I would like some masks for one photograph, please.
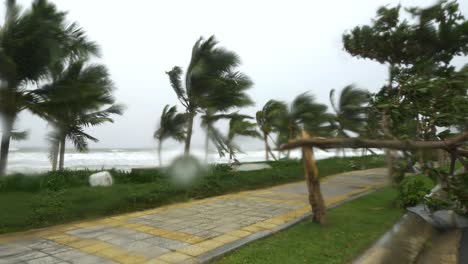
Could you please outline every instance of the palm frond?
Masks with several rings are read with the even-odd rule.
[[[170,105],[166,105],[164,108],[160,118],[159,128],[154,132],[153,137],[158,140],[162,141],[169,138],[172,138],[178,141],[182,141],[185,139],[187,122],[188,118],[187,114],[183,113],[177,113],[177,107],[175,106],[170,107]]]
[[[11,134],[11,139],[15,141],[22,141],[27,139],[29,134],[29,132],[27,131],[12,131]]]

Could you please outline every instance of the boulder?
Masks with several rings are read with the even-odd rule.
[[[111,175],[108,171],[105,171],[101,172],[95,173],[89,176],[89,182],[90,186],[94,187],[97,186],[112,186],[113,182],[113,180]]]

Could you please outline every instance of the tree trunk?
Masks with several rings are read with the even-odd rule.
[[[327,217],[327,213],[325,204],[320,188],[320,184],[318,174],[318,170],[315,161],[312,147],[303,147],[302,149],[303,161],[305,173],[305,178],[308,190],[309,198],[308,196],[310,206],[311,206],[313,214],[313,221],[322,225],[326,225],[328,222]],[[304,137],[309,135],[303,132]]]
[[[209,144],[209,128],[207,127],[205,139],[205,145],[204,143],[205,153],[205,162],[208,162],[208,158]]]
[[[267,137],[267,135],[264,131],[263,135],[264,135],[265,151],[265,160],[268,161],[269,159],[269,147]]]
[[[8,160],[9,148],[11,140],[11,134],[13,126],[13,121],[10,121],[6,120],[5,123],[4,129],[1,140],[0,155],[0,176],[2,176],[6,175],[6,171]]]
[[[187,133],[185,141],[185,146],[184,155],[188,155],[190,154],[191,140],[193,128],[193,123],[195,115],[195,113],[189,113],[188,125],[187,129]]]
[[[60,148],[59,170],[62,171],[64,168],[64,162],[65,150],[66,136],[61,137]]]
[[[386,161],[388,169],[388,173],[387,174],[389,179],[393,182],[394,166],[394,155],[393,151],[389,149],[385,149]],[[393,138],[390,128],[388,112],[387,108],[382,111],[382,129],[385,137],[388,138]],[[392,62],[389,66],[389,86],[390,92],[394,93],[393,92],[392,90],[393,88],[393,76],[392,69],[393,71],[393,66]]]
[[[51,155],[52,155],[51,159],[52,167],[52,171],[56,171],[57,170],[58,156],[59,152],[60,144],[59,142],[54,142],[52,148],[53,148],[52,151]]]
[[[159,140],[158,144],[158,148],[157,150],[158,152],[159,166],[162,167],[162,159],[161,154],[162,144],[162,140]]]
[[[268,150],[272,158],[276,161],[277,159],[272,151],[270,147],[268,147]]]

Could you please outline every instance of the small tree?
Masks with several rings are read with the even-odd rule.
[[[315,102],[315,97],[307,93],[302,93],[295,98],[291,103],[285,114],[281,119],[282,121],[278,129],[281,134],[286,135],[283,137],[289,140],[293,140],[300,136],[303,130],[315,136],[321,136],[328,135],[331,131],[331,123],[333,120],[333,115],[327,113],[327,107],[326,105]],[[290,153],[288,149],[288,158]]]
[[[350,137],[349,132],[352,132],[356,134],[361,134],[366,124],[367,118],[366,112],[370,94],[365,90],[357,88],[352,85],[349,85],[343,88],[339,96],[339,100],[337,101],[334,96],[336,91],[333,88],[330,92],[330,102],[335,113],[333,123],[333,134],[338,137]],[[346,154],[343,148],[343,156]]]
[[[270,154],[275,161],[276,159],[270,147],[268,141],[269,137],[271,140],[271,133],[278,132],[278,128],[282,120],[281,119],[285,114],[287,110],[287,105],[283,102],[278,101],[274,100],[270,100],[263,106],[262,110],[261,110],[256,113],[256,118],[257,124],[260,130],[263,135],[263,139],[265,146],[265,158],[268,162]]]
[[[159,165],[162,166],[161,150],[163,141],[167,139],[172,138],[177,141],[181,141],[185,140],[186,132],[185,130],[187,125],[187,114],[183,113],[177,113],[177,107],[175,106],[170,107],[168,104],[164,108],[160,118],[159,128],[154,132],[153,138],[158,141],[158,150]]]
[[[245,115],[234,114],[231,118],[229,124],[229,129],[227,139],[227,145],[229,149],[229,160],[235,159],[235,153],[241,151],[239,147],[233,143],[236,136],[241,136],[252,137],[257,138],[261,138],[261,136],[256,129],[256,124],[246,120],[250,119],[254,119],[252,117]]]

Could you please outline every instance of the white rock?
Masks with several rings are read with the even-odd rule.
[[[95,186],[112,186],[113,182],[113,180],[111,175],[108,171],[105,171],[101,172],[95,173],[89,176],[89,184],[94,187]]]

